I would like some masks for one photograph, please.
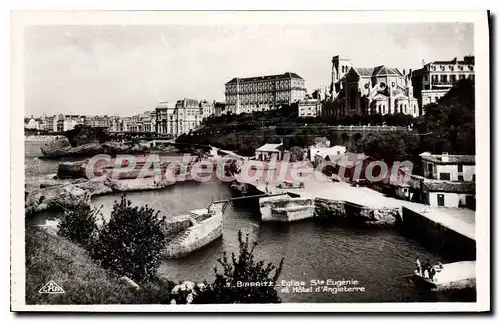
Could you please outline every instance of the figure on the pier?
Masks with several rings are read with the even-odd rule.
[[[416,259],[417,271],[419,275],[422,275],[422,267],[420,262],[418,258],[418,256]]]

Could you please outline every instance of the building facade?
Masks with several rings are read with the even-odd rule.
[[[430,103],[436,103],[442,97],[461,79],[469,79],[473,81],[475,80],[475,61],[474,56],[465,56],[462,61],[455,58],[449,61],[435,61],[424,65],[421,69],[413,71],[411,74],[412,85],[421,111],[424,106]]]
[[[59,114],[54,116],[53,123],[53,132],[61,132],[68,131],[74,129],[76,125],[84,124],[84,118],[83,116],[75,115],[67,115]]]
[[[170,102],[160,102],[155,111],[156,127],[156,132],[160,134],[167,134],[172,135],[175,137],[188,132],[198,127],[202,121],[214,113],[214,108],[213,104],[205,100],[200,102],[194,99],[183,98],[174,104]]]
[[[84,119],[84,123],[86,126],[104,128],[109,128],[110,126],[110,118],[107,116],[85,116]]]
[[[320,99],[309,98],[305,98],[307,99],[299,100],[298,105],[298,117],[303,117],[301,118],[310,117],[316,117],[321,115],[322,105]]]
[[[460,182],[467,181],[475,181],[475,156],[471,155],[449,155],[445,153],[440,155],[436,155],[426,152],[421,154],[424,172],[424,177],[428,179],[442,180],[445,181],[456,181]]]
[[[422,202],[433,206],[450,207],[467,207],[475,210],[475,155],[449,155],[445,153],[437,155],[426,152],[421,154],[424,172],[424,179],[421,183]]]
[[[334,56],[332,59],[332,83],[330,87],[331,95],[331,100],[330,104],[326,104],[327,107],[324,114],[329,115],[337,116],[381,114],[394,114],[401,113],[418,116],[418,102],[413,95],[413,87],[411,86],[410,75],[400,71],[396,68],[387,67],[383,65],[372,68],[360,68],[353,65],[348,57]]]
[[[303,78],[294,73],[287,72],[283,74],[277,75],[262,76],[245,78],[234,78],[225,84],[225,88],[226,106],[225,113],[239,114],[242,113],[250,113],[254,111],[261,111],[274,109],[278,108],[282,105],[289,105],[298,101],[304,98],[306,93],[305,82]]]

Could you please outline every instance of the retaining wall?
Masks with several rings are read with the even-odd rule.
[[[418,241],[431,250],[437,252],[448,260],[457,261],[472,260],[476,260],[476,241],[441,224],[423,216],[407,208],[403,207],[402,211],[403,215],[402,231],[408,236]]]

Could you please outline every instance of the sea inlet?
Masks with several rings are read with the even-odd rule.
[[[273,224],[260,222],[258,208],[240,204],[230,204],[224,213],[223,226],[223,237],[183,258],[163,261],[158,272],[175,281],[191,281],[200,282],[214,279],[214,267],[220,267],[217,261],[224,251],[230,254],[238,251],[237,235],[239,230],[249,235],[250,240],[258,242],[255,252],[256,259],[270,261],[276,264],[284,257],[284,267],[276,287],[283,302],[409,302],[432,301],[475,301],[475,294],[468,292],[438,293],[423,290],[415,286],[407,275],[412,273],[415,268],[415,260],[418,256],[421,262],[429,259],[431,263],[447,262],[447,259],[427,249],[416,241],[412,240],[393,228],[351,227],[312,221]],[[188,182],[176,185],[160,191],[127,193],[127,198],[137,205],[147,205],[158,210],[166,217],[186,214],[189,210],[206,207],[213,200],[224,199],[231,196],[229,185],[215,180],[203,183]],[[34,147],[26,145],[27,151],[25,162],[28,168],[27,181],[31,175],[40,175],[53,170],[53,162],[36,159],[37,153],[28,153]],[[317,288],[310,286],[312,280],[331,284],[341,280],[357,281],[357,290],[350,292],[344,291],[332,292],[333,286]],[[93,205],[101,207],[105,217],[109,217],[114,201],[119,199],[121,195],[107,195],[93,198]],[[289,292],[284,292],[286,282],[293,284],[304,282],[305,287],[288,287]],[[51,214],[39,214],[47,218]],[[41,221],[45,218],[37,218],[36,223]]]

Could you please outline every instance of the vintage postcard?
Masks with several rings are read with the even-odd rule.
[[[11,306],[13,311],[244,312],[342,312],[461,311],[482,312],[490,310],[490,240],[489,17],[487,11],[433,12],[238,11],[76,12],[12,12],[12,165]]]

